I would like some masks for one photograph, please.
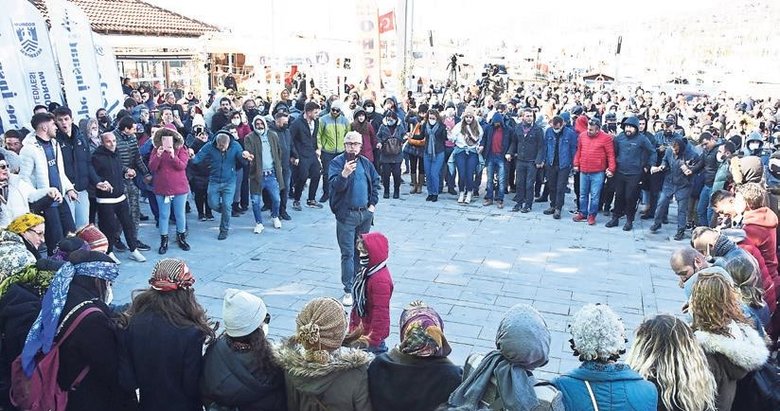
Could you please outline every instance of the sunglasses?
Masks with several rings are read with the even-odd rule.
[[[334,109],[336,108],[332,109],[331,108],[331,112],[335,113],[339,113],[342,111],[339,109]]]

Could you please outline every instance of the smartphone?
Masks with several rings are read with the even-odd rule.
[[[347,162],[353,161],[356,160],[357,156],[356,154],[347,152],[348,153],[345,153],[346,158]]]
[[[173,136],[163,136],[162,139],[162,146],[165,150],[169,150],[169,151],[173,149]]]
[[[173,113],[176,118],[179,118],[180,116],[179,110],[174,110]]]

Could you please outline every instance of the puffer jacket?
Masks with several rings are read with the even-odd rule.
[[[755,210],[746,210],[743,215],[743,230],[745,230],[747,236],[758,248],[766,264],[767,268],[775,283],[776,287],[780,287],[780,280],[778,277],[777,234],[778,219],[775,213],[767,207],[762,207]]]
[[[188,194],[190,191],[189,183],[187,178],[186,171],[189,160],[188,148],[184,145],[184,141],[182,136],[178,134],[174,137],[173,156],[167,152],[157,155],[157,148],[162,147],[162,137],[158,135],[154,136],[153,143],[154,147],[150,155],[149,168],[154,177],[154,193],[158,195],[166,196]]]
[[[591,173],[602,172],[607,170],[614,174],[616,168],[616,164],[613,141],[611,136],[603,131],[599,131],[597,135],[590,137],[586,131],[580,134],[577,140],[577,150],[574,157],[573,167],[578,168],[580,172],[587,173]]]
[[[585,383],[587,381],[590,385],[598,405],[599,410],[643,411],[657,411],[657,389],[652,383],[645,380],[625,363],[614,363],[604,364],[593,361],[583,362],[580,367],[552,380],[552,384],[563,393],[564,404],[567,411],[593,411],[592,401]]]
[[[359,317],[357,309],[353,308],[350,317],[350,332],[358,328],[362,327],[364,335],[368,336],[369,345],[376,348],[388,337],[390,330],[390,301],[394,287],[392,277],[389,270],[386,266],[368,278],[366,286],[366,317]],[[369,267],[372,267],[388,259],[389,246],[387,238],[382,234],[375,231],[361,235],[369,256]]]
[[[272,364],[270,369],[261,370],[255,362],[252,352],[235,351],[230,347],[227,337],[223,335],[214,343],[210,345],[205,354],[202,374],[200,380],[200,390],[206,404],[215,403],[220,406],[236,408],[240,411],[274,411],[286,409],[286,396],[283,371],[276,364]]]
[[[327,410],[350,411],[371,411],[372,407],[369,394],[367,369],[374,355],[355,349],[341,348],[332,353],[327,364],[307,362],[302,347],[290,341],[277,348],[275,352],[277,360],[284,370],[287,399],[287,411],[320,411]]]
[[[240,144],[231,137],[230,143],[226,152],[221,152],[216,145],[216,139],[212,142],[207,143],[200,149],[196,155],[190,162],[196,165],[208,160],[209,168],[209,184],[230,184],[235,182],[238,169],[247,164],[246,160],[242,156],[242,148]]]
[[[394,139],[398,140],[398,145],[402,146],[405,141],[404,137],[407,132],[403,123],[399,123],[392,128],[385,124],[381,125],[376,136],[376,140],[384,146],[390,139]],[[383,164],[392,164],[399,163],[403,160],[403,156],[401,152],[397,154],[389,154],[380,149],[379,152],[379,162]],[[365,143],[363,147],[365,149]]]
[[[35,133],[29,133],[23,140],[23,145],[19,154],[21,162],[20,177],[32,185],[35,189],[50,188],[49,180],[47,159],[43,148],[37,139]],[[59,144],[54,138],[51,141],[54,151],[61,183],[60,187],[62,195],[75,188],[65,172],[64,164],[62,160],[62,152]]]

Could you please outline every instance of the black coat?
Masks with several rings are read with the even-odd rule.
[[[428,132],[427,121],[420,126],[421,133],[426,139],[426,145],[421,148],[424,154],[427,154],[429,139],[434,138],[434,153],[437,154],[441,153],[445,151],[445,142],[447,139],[447,130],[443,123],[439,123],[438,128],[434,136],[429,136]]]
[[[201,397],[198,383],[202,368],[202,349],[205,337],[201,330],[193,326],[184,328],[176,327],[159,314],[151,312],[143,312],[132,317],[124,336],[124,343],[126,351],[126,362],[122,363],[121,380],[124,387],[130,389],[138,388],[140,396],[139,411],[201,411]]]
[[[191,160],[187,166],[187,173],[191,189],[194,191],[204,191],[208,189],[209,169],[209,161],[204,161],[199,164],[194,164]],[[198,139],[193,139],[191,147],[196,155],[207,142],[204,142]]]
[[[96,184],[98,182],[96,174],[91,165],[91,156],[88,143],[84,137],[79,131],[78,127],[74,124],[71,131],[72,137],[65,135],[62,131],[57,131],[56,139],[60,145],[65,173],[68,178],[74,185],[75,191],[81,191],[86,190],[88,186]]]
[[[67,327],[80,312],[91,306],[99,308],[102,312],[89,314],[78,326],[60,347],[60,362],[58,380],[60,387],[64,389],[70,386],[86,365],[90,367],[88,374],[74,390],[69,393],[67,411],[109,410],[123,410],[134,409],[135,400],[134,393],[130,390],[124,390],[120,387],[118,369],[120,354],[118,330],[109,316],[111,311],[99,298],[99,294],[93,277],[77,276],[72,281],[60,321],[64,321],[67,314],[76,306],[85,301],[93,300],[93,304],[88,304],[73,313],[63,328]]]
[[[111,152],[103,146],[97,148],[92,156],[92,164],[100,180],[109,182],[114,189],[111,191],[96,190],[96,198],[118,198],[123,195],[125,190],[124,179],[124,174],[125,168],[116,152]]]
[[[439,404],[446,403],[451,393],[461,384],[462,372],[461,367],[455,365],[447,358],[424,358],[407,355],[394,349],[389,352],[377,356],[371,363],[368,370],[369,390],[374,411],[433,411]]]
[[[281,159],[283,172],[286,176],[290,173],[291,165],[290,158],[298,158],[298,154],[293,142],[289,127],[288,125],[283,128],[278,128],[274,122],[270,122],[268,126],[268,131],[277,134],[279,144],[281,151]]]
[[[704,185],[710,187],[713,185],[716,173],[720,165],[717,159],[718,148],[717,144],[714,148],[708,151],[706,150],[701,154],[700,159],[695,166],[691,168],[693,173],[703,172],[704,180]]]
[[[289,128],[290,133],[292,137],[293,145],[297,153],[299,159],[304,160],[316,160],[317,140],[317,135],[319,127],[319,119],[315,118],[314,123],[314,129],[312,134],[305,118],[302,116],[292,122]]]
[[[11,364],[21,353],[28,333],[41,307],[41,297],[38,291],[21,283],[18,283],[10,286],[0,300],[0,408],[8,410],[16,410],[11,406],[8,395],[11,383]]]
[[[538,125],[533,125],[528,131],[528,133],[524,133],[522,124],[519,124],[511,134],[512,138],[508,152],[514,158],[520,161],[527,162],[533,162],[538,165],[543,164],[545,155],[544,137],[542,129]]]
[[[254,361],[252,352],[235,352],[229,345],[227,339],[224,335],[209,347],[204,357],[204,365],[200,383],[201,390],[206,406],[213,402],[221,406],[236,407],[241,411],[274,411],[287,409],[284,373],[280,367],[276,366],[271,370],[260,370]]]

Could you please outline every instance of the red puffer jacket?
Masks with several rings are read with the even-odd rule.
[[[386,266],[369,277],[366,286],[366,316],[361,318],[357,313],[357,309],[353,308],[350,317],[350,333],[362,325],[364,335],[368,337],[370,346],[375,347],[382,343],[388,336],[390,331],[390,301],[394,287],[389,269]],[[371,232],[361,236],[369,255],[369,267],[373,267],[388,258],[389,247],[387,238],[379,232]]]
[[[596,136],[590,137],[586,131],[579,135],[577,149],[573,163],[574,168],[579,168],[579,172],[590,173],[601,172],[607,170],[614,174],[616,168],[616,164],[613,141],[610,135],[601,131]]]

